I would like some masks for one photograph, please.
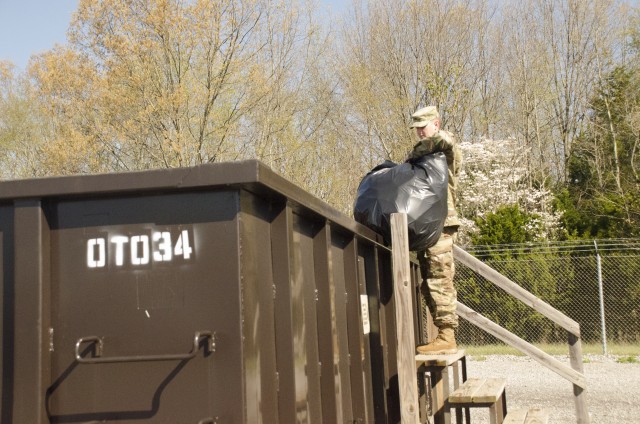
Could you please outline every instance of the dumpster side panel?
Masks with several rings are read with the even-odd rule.
[[[369,303],[369,308],[371,324],[371,333],[369,337],[369,347],[371,362],[371,383],[374,400],[374,422],[379,423],[395,423],[400,421],[399,402],[396,355],[395,314],[393,298],[392,273],[389,252],[376,246],[360,243],[359,248],[359,256],[363,266]]]
[[[352,393],[354,400],[354,419],[360,423],[374,422],[374,402],[372,381],[371,353],[369,348],[371,331],[371,303],[366,286],[364,259],[358,255],[360,240],[353,238],[345,247],[345,277],[348,296],[347,321],[349,336],[349,347],[351,362],[350,370],[351,374]]]
[[[13,257],[13,240],[14,208],[9,205],[0,205],[0,326],[0,423],[12,423],[13,390],[14,376],[13,363],[14,353],[13,349],[14,345],[14,314]]]
[[[338,342],[338,332],[336,319],[334,259],[330,226],[328,222],[324,221],[318,232],[314,236],[313,254],[314,262],[314,278],[316,282],[316,295],[318,342],[320,367],[320,377],[323,420],[339,423],[343,423],[343,395],[348,391],[338,373],[340,364],[340,352],[342,348]]]
[[[296,386],[298,370],[297,366],[305,366],[303,361],[296,362],[297,355],[294,351],[294,322],[293,289],[292,283],[294,274],[293,261],[293,211],[284,201],[280,207],[276,208],[275,215],[271,228],[271,246],[273,269],[274,288],[275,292],[274,305],[277,381],[276,387],[278,394],[278,415],[281,423],[292,423],[297,421],[298,399],[300,399],[300,405],[301,413],[307,413],[304,409],[307,393],[306,388]]]
[[[376,393],[375,381],[382,380],[384,368],[374,368],[373,363],[374,353],[371,349],[373,341],[376,337],[375,333],[380,324],[376,321],[377,317],[377,312],[373,309],[377,307],[376,292],[368,288],[367,277],[367,264],[364,258],[358,255],[357,257],[358,269],[358,283],[360,294],[365,293],[367,300],[366,306],[368,310],[367,314],[369,322],[369,330],[365,335],[363,353],[362,358],[365,375],[364,384],[365,391],[372,400],[370,405],[367,408],[367,416],[373,421],[377,412],[380,408],[376,405],[377,400]],[[361,248],[360,243],[356,247],[356,252],[360,252]],[[365,322],[363,317],[363,326]]]
[[[332,306],[333,343],[334,347],[333,358],[333,374],[336,399],[338,403],[338,417],[345,423],[352,423],[356,418],[353,410],[362,411],[364,400],[362,394],[353,393],[350,369],[351,362],[350,353],[349,325],[359,326],[359,322],[349,323],[347,312],[347,304],[350,299],[359,301],[359,294],[352,286],[347,288],[346,280],[349,272],[354,277],[354,262],[349,269],[346,264],[348,260],[350,244],[354,239],[350,236],[334,230],[331,234],[331,257],[333,285],[331,292]],[[357,358],[353,358],[352,367],[359,369]],[[352,306],[359,310],[357,303]],[[354,339],[352,343],[358,343],[358,339]]]
[[[325,224],[294,213],[293,227],[292,272],[291,291],[293,326],[293,334],[297,420],[310,423],[323,423],[323,416],[320,380],[320,366],[317,323],[317,292],[314,269],[314,238]]]
[[[13,328],[14,336],[14,352],[13,356],[14,378],[13,383],[14,387],[13,418],[14,422],[43,423],[47,421],[43,401],[50,379],[50,285],[49,264],[50,252],[50,228],[39,200],[21,200],[15,204],[14,228],[16,233],[21,235],[14,245],[15,262],[14,307],[15,319]]]
[[[359,242],[358,246],[359,276],[363,281],[368,300],[370,324],[370,332],[367,338],[369,344],[364,348],[369,351],[367,376],[369,381],[365,383],[371,387],[373,399],[373,415],[375,423],[387,423],[387,408],[385,395],[386,379],[388,372],[384,357],[383,342],[381,338],[381,308],[379,284],[380,280],[378,272],[377,249],[373,246]]]
[[[275,293],[275,332],[279,389],[278,396],[280,422],[297,421],[320,422],[373,422],[373,401],[369,349],[365,344],[361,308],[361,295],[366,295],[364,268],[360,272],[356,240],[353,234],[334,228],[323,217],[295,213],[283,205],[281,209],[274,207],[277,212],[272,223],[272,253]],[[352,374],[357,381],[355,394],[352,388]],[[371,256],[372,270],[376,272],[375,256]],[[381,389],[381,398],[384,403],[384,389]],[[385,379],[380,378],[381,388]],[[382,367],[375,371],[379,374]]]
[[[246,422],[243,402],[239,265],[238,223],[239,197],[236,191],[129,197],[58,202],[52,209],[52,289],[54,345],[53,381],[47,392],[46,402],[51,422],[105,421],[122,423],[157,422],[187,423],[218,419],[222,422]],[[210,337],[198,338],[196,332],[210,332],[215,342],[214,350],[209,347]],[[192,358],[183,356],[193,351]]]
[[[5,376],[4,355],[2,350],[5,345],[4,333],[4,324],[5,320],[4,313],[5,308],[4,306],[5,298],[4,287],[5,289],[4,280],[4,238],[5,238],[1,223],[0,224],[0,422],[2,422],[2,418],[4,393],[3,389],[5,385],[4,380]],[[2,209],[0,206],[0,223],[2,219]]]
[[[385,399],[387,411],[387,421],[390,423],[399,423],[401,418],[400,414],[399,391],[399,386],[397,370],[397,347],[395,303],[395,299],[393,295],[393,275],[391,255],[388,250],[376,248],[377,253],[378,275],[380,279],[379,289],[380,327],[380,337],[382,341],[384,362],[385,366]]]
[[[240,227],[241,276],[243,336],[243,353],[245,368],[244,381],[247,415],[247,423],[265,424],[281,422],[278,417],[278,395],[277,384],[275,323],[274,300],[275,288],[271,241],[271,226],[281,206],[243,191],[242,196]]]

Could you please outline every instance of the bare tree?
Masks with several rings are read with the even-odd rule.
[[[14,65],[7,61],[0,61],[0,180],[23,177],[42,176],[44,172],[39,168],[38,153],[42,147],[41,141],[50,131],[38,112],[40,104],[25,75],[17,73]]]
[[[183,166],[270,154],[270,139],[290,126],[290,120],[301,112],[302,84],[313,65],[311,55],[300,55],[300,50],[308,49],[317,33],[302,19],[306,6],[278,0],[168,1],[82,0],[71,28],[69,48],[58,48],[35,59],[31,72],[42,96],[52,107],[49,116],[65,141],[51,143],[50,157],[67,155],[64,145],[76,140],[77,160],[66,160],[70,167],[62,172],[77,172]],[[79,159],[89,156],[96,161],[88,164]]]
[[[548,59],[551,72],[550,82],[553,89],[550,107],[550,116],[552,120],[553,134],[555,141],[552,146],[555,153],[557,174],[562,180],[566,180],[566,164],[570,157],[574,141],[582,129],[590,95],[593,91],[597,64],[596,33],[600,27],[607,24],[606,17],[608,9],[611,5],[611,1],[547,0],[540,0],[537,5],[540,9],[544,38],[549,50]]]
[[[419,105],[434,104],[440,108],[445,125],[458,134],[465,130],[469,115],[477,100],[478,88],[487,78],[487,57],[480,54],[478,48],[488,27],[487,6],[486,1],[452,1],[413,0],[387,1],[354,4],[351,18],[343,29],[341,36],[340,72],[346,97],[351,107],[350,120],[356,123],[362,137],[368,144],[365,150],[374,162],[384,157],[400,160],[415,141],[407,128],[408,117]]]

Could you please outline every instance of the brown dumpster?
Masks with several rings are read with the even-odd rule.
[[[1,423],[122,423],[399,423],[395,330],[390,252],[379,236],[285,180],[258,161],[249,161],[167,170],[12,181],[0,183],[1,385]]]

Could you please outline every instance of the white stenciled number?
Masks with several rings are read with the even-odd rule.
[[[188,260],[192,258],[194,253],[189,231],[181,230],[175,243],[171,231],[154,231],[149,234],[143,234],[127,236],[119,235],[87,239],[86,250],[87,268],[104,268],[109,264],[116,267],[132,266],[136,267],[148,265],[153,262],[170,262],[178,257]]]
[[[187,230],[183,230],[180,235],[175,246],[174,251],[175,256],[183,256],[184,259],[188,259],[191,257],[192,251],[189,240],[189,235]]]
[[[171,237],[170,232],[153,232],[153,242],[159,242],[157,245],[158,250],[153,252],[153,257],[154,261],[158,262],[167,261],[171,261],[172,257],[172,252]]]
[[[87,262],[89,268],[101,268],[105,266],[106,259],[105,240],[102,238],[89,239],[87,245]]]

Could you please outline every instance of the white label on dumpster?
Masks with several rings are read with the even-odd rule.
[[[172,234],[167,231],[152,231],[146,234],[132,235],[127,236],[119,235],[92,238],[86,241],[87,267],[93,269],[104,268],[110,264],[115,267],[138,266],[145,266],[151,263],[166,262],[171,262],[176,259],[189,260],[195,253],[190,240],[189,231],[183,230],[177,234],[177,239],[172,240]]]
[[[368,299],[367,295],[361,295],[360,298],[361,307],[361,311],[363,326],[363,334],[369,334],[370,332],[370,325],[369,312]]]

